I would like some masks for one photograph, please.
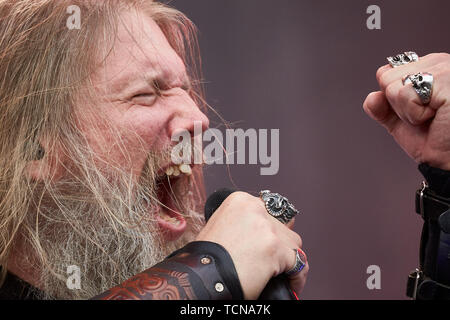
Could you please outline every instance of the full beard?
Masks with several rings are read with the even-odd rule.
[[[89,299],[117,285],[161,261],[172,252],[194,239],[204,222],[198,213],[201,200],[195,191],[197,186],[194,176],[183,176],[170,188],[169,195],[176,200],[178,210],[187,221],[188,228],[180,238],[174,241],[165,241],[156,219],[162,205],[158,200],[159,188],[157,173],[158,163],[154,159],[148,161],[138,182],[131,183],[129,177],[114,177],[114,183],[100,176],[96,179],[92,179],[92,174],[83,176],[91,178],[88,184],[74,180],[59,182],[50,193],[46,187],[35,215],[29,215],[25,224],[27,230],[25,239],[33,251],[22,263],[36,265],[38,271],[38,290],[35,294],[41,299]],[[80,289],[68,286],[69,266],[76,266],[80,271]]]

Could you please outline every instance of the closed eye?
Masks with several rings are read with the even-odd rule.
[[[190,84],[183,84],[181,87],[181,89],[189,93],[191,90],[192,89]]]
[[[153,93],[144,93],[142,94],[138,94],[132,97],[131,100],[134,104],[146,106],[150,106],[154,104],[157,98],[157,94]]]

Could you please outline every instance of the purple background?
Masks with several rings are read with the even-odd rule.
[[[450,52],[448,17],[450,2],[433,0],[383,1],[305,1],[283,0],[272,1],[256,0],[179,0],[169,2],[188,15],[199,28],[208,101],[235,128],[280,128],[280,170],[276,176],[260,176],[258,165],[208,166],[205,172],[208,193],[219,187],[236,185],[239,189],[255,192],[267,188],[285,195],[304,213],[297,218],[295,230],[301,234],[311,268],[302,299],[405,299],[405,284],[408,273],[417,266],[419,243],[422,221],[414,212],[414,193],[422,180],[416,166],[384,130],[365,115],[362,104],[367,94],[378,89],[375,77],[376,68],[387,63],[384,57],[411,49],[422,55],[433,52]],[[372,3],[381,7],[381,30],[367,30],[366,25],[366,9]],[[373,264],[381,267],[381,290],[367,290],[367,267]],[[224,127],[217,118],[212,117],[211,127]]]

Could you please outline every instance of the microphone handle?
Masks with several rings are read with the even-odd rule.
[[[295,293],[290,289],[289,282],[288,278],[284,274],[280,274],[269,281],[259,297],[258,300],[299,300]]]

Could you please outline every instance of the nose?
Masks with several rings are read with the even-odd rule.
[[[179,96],[180,98],[175,100],[174,112],[168,125],[168,134],[172,137],[178,132],[182,130],[186,130],[190,133],[193,138],[194,135],[194,129],[200,127],[202,132],[206,131],[209,127],[209,120],[205,114],[200,110],[198,106],[189,95],[185,91]]]

